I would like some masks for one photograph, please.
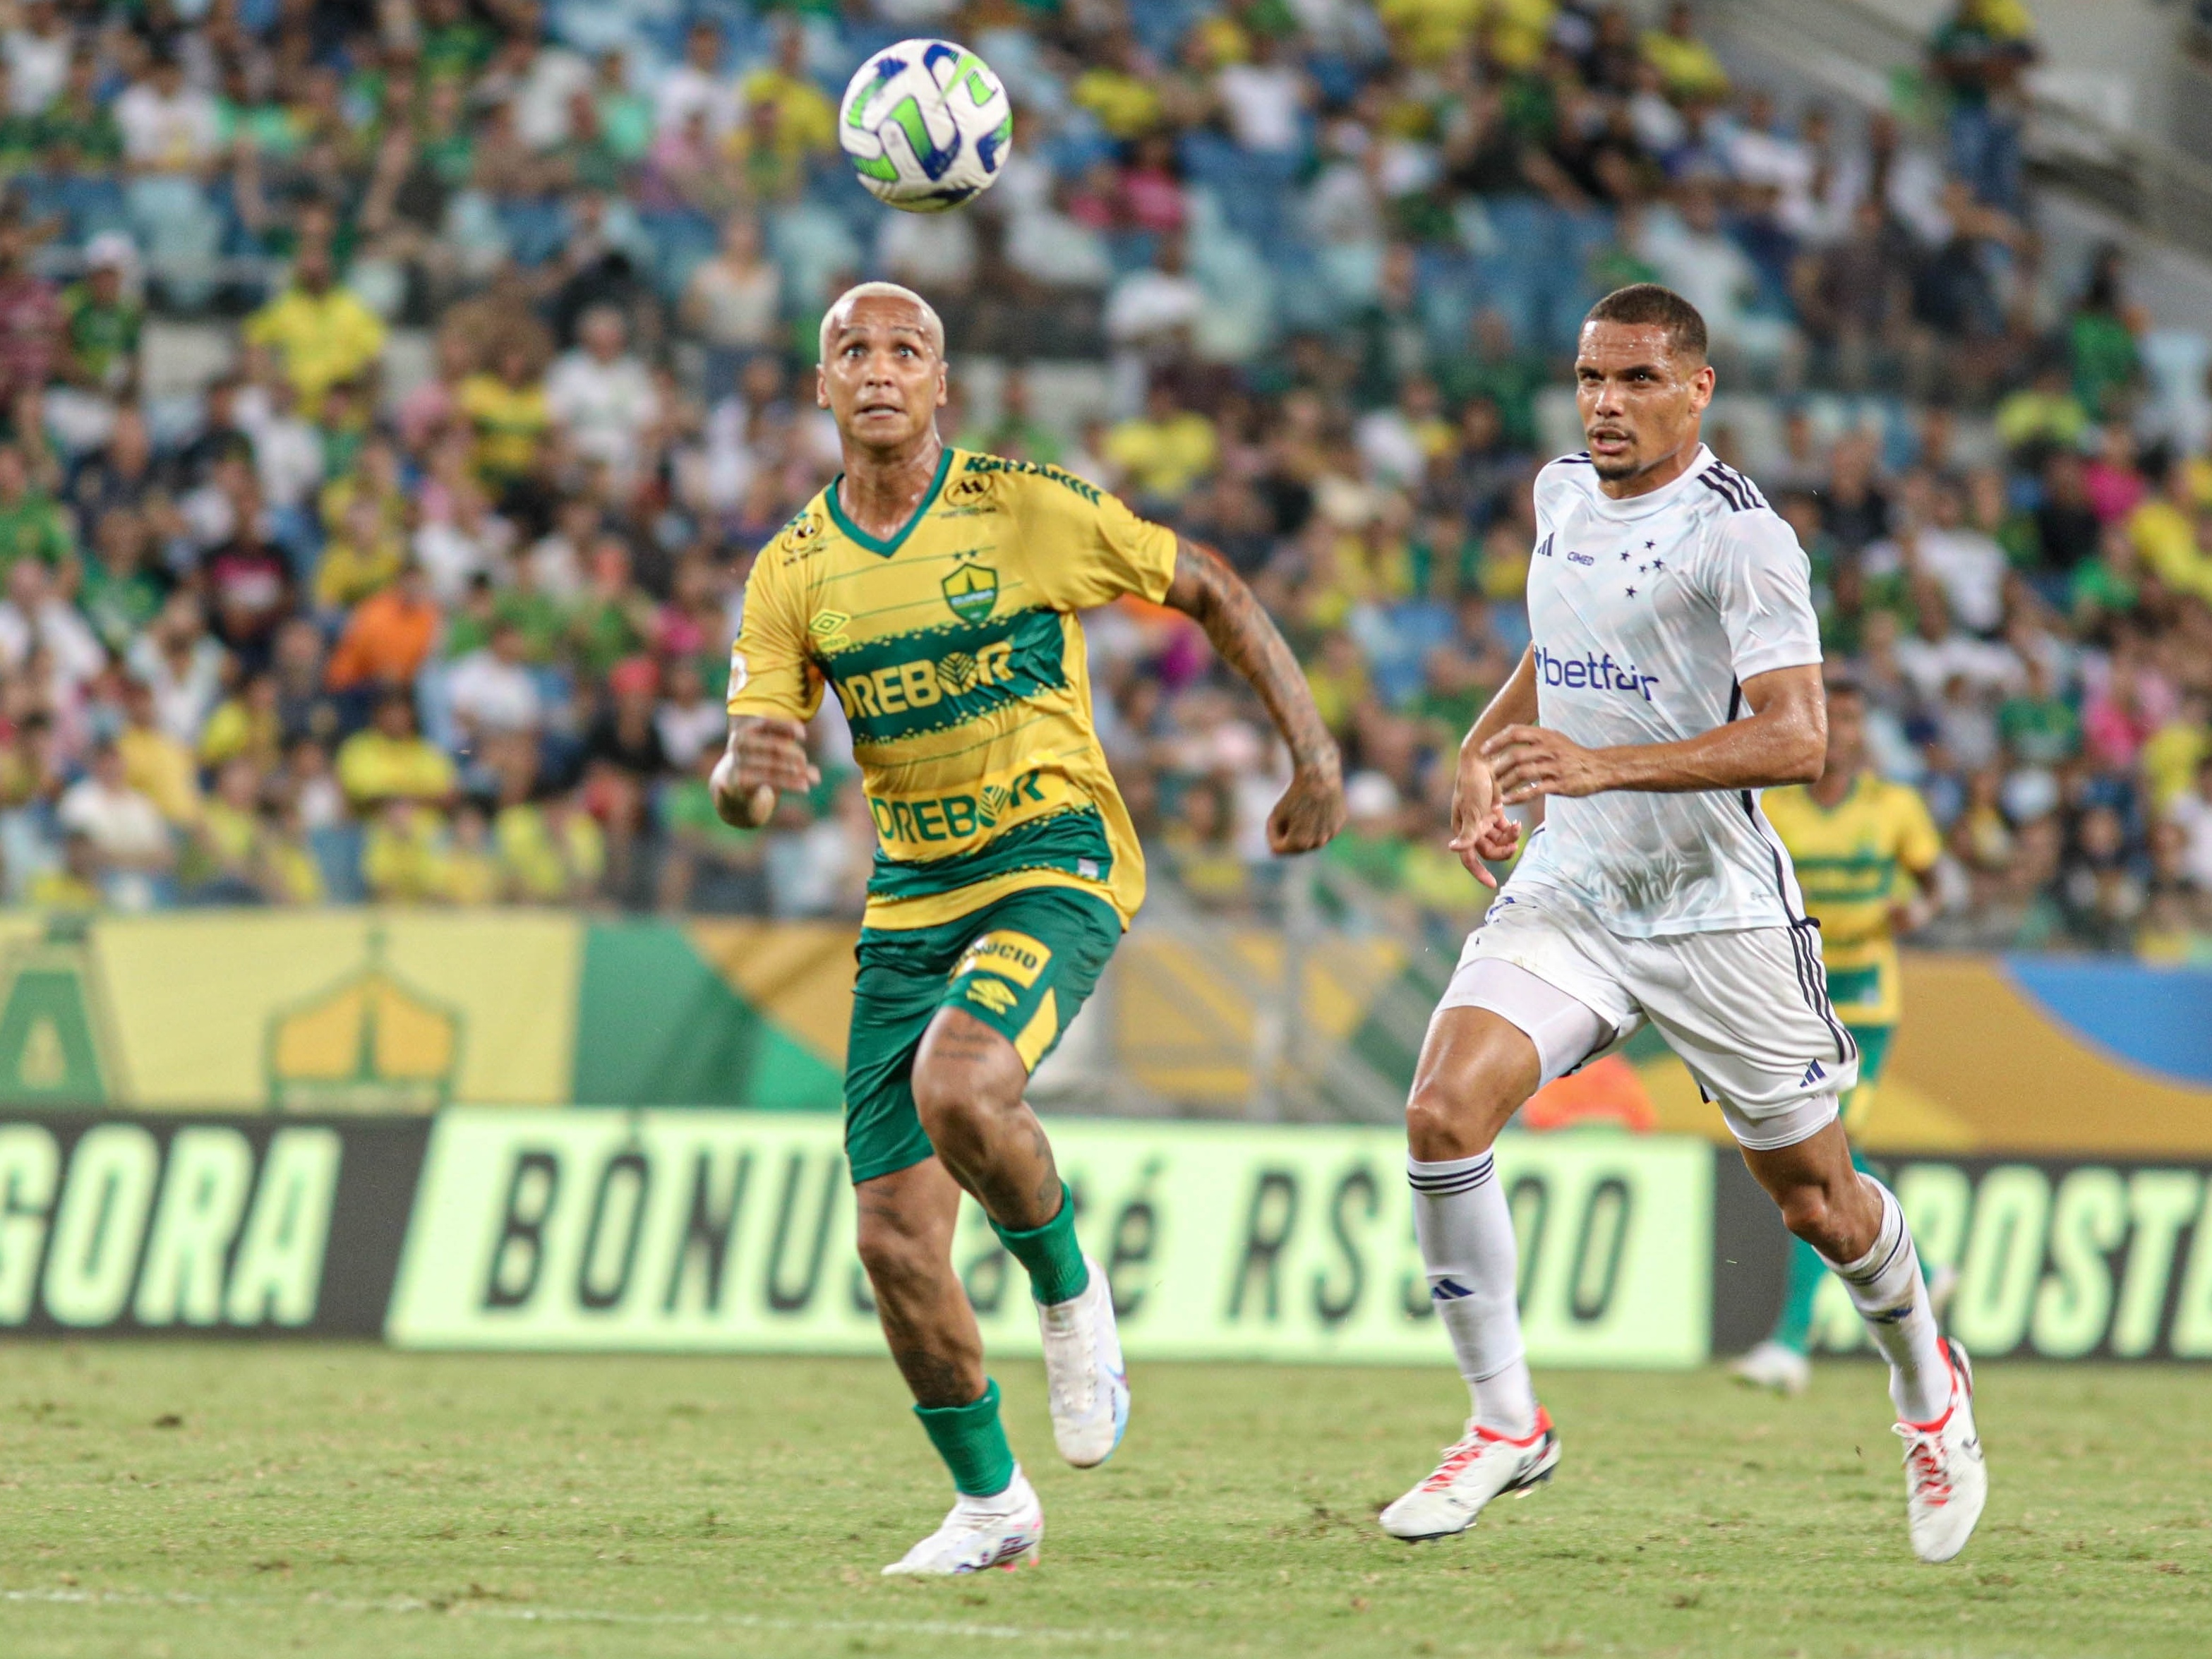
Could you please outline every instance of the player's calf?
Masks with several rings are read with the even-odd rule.
[[[1986,1492],[1986,1473],[1973,1420],[1971,1376],[1961,1349],[1943,1343],[1911,1232],[1896,1199],[1882,1183],[1854,1170],[1841,1125],[1831,1123],[1811,1137],[1786,1147],[1745,1151],[1746,1162],[1774,1197],[1793,1231],[1814,1244],[1844,1285],[1875,1346],[1890,1364],[1890,1395],[1907,1448],[1909,1527],[1916,1553],[1930,1561],[1948,1559],[1963,1547],[1981,1512]]]
[[[1503,1492],[1529,1490],[1549,1477],[1558,1458],[1558,1441],[1535,1397],[1517,1320],[1517,1246],[1490,1147],[1512,1114],[1552,1070],[1564,1070],[1587,1054],[1596,1036],[1595,1015],[1523,971],[1499,963],[1462,968],[1430,1027],[1407,1109],[1413,1219],[1431,1297],[1471,1396],[1466,1431],[1434,1472],[1382,1512],[1380,1524],[1394,1536],[1412,1540],[1462,1532]],[[1582,1023],[1560,1042],[1554,1040],[1553,1014]]]
[[[1000,1241],[1025,1270],[1037,1306],[1055,1442],[1064,1457],[1077,1467],[1095,1467],[1112,1454],[1126,1429],[1131,1400],[1110,1293],[1102,1273],[1084,1255],[1077,1235],[1072,1195],[1060,1179],[1048,1139],[1019,1094],[1028,1075],[1015,1048],[1001,1035],[972,1017],[948,1008],[933,1021],[913,1072],[917,1112],[934,1146],[981,1203]]]

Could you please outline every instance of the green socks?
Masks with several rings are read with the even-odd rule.
[[[1013,1477],[1015,1462],[999,1415],[1000,1391],[995,1381],[987,1381],[986,1389],[979,1400],[964,1406],[933,1408],[916,1406],[914,1410],[939,1454],[951,1472],[957,1491],[968,1496],[991,1497],[1006,1490]]]
[[[914,1408],[961,1494],[990,1498],[1007,1490],[1016,1467],[1000,1417],[1000,1391],[995,1381],[988,1381],[981,1398],[965,1406]],[[1030,1231],[1015,1231],[991,1224],[1001,1242],[1028,1273],[1034,1298],[1041,1304],[1063,1303],[1084,1293],[1090,1277],[1076,1237],[1072,1195],[1063,1182],[1061,1206],[1050,1221]]]
[[[1068,1301],[1082,1294],[1089,1285],[1089,1272],[1076,1237],[1073,1197],[1063,1182],[1061,1206],[1056,1214],[1043,1225],[1029,1231],[1013,1231],[992,1222],[999,1239],[1029,1273],[1034,1300],[1048,1305]]]

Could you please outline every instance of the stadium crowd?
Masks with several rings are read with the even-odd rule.
[[[17,0],[0,9],[0,873],[11,902],[58,905],[503,900],[849,915],[866,879],[873,836],[830,715],[823,787],[759,835],[721,826],[708,797],[726,660],[750,554],[837,470],[836,438],[810,397],[814,325],[827,298],[864,274],[907,280],[940,303],[955,354],[1008,367],[957,383],[948,436],[1080,472],[1224,550],[1290,633],[1349,758],[1353,825],[1324,857],[1377,903],[1462,921],[1480,895],[1441,844],[1455,743],[1524,644],[1530,477],[1553,445],[1574,324],[1595,295],[1628,279],[1666,281],[1705,312],[1725,385],[1759,394],[1708,431],[1794,522],[1812,558],[1827,642],[1872,693],[1877,763],[1924,789],[1948,838],[1940,936],[1954,943],[2212,954],[2212,457],[2161,410],[2121,253],[2053,269],[2022,167],[2021,76],[2037,52],[2019,0],[1965,0],[1936,38],[1905,118],[1778,101],[1730,78],[1689,8],[1508,0],[897,0],[755,10],[730,0],[158,0],[127,7]],[[1279,761],[1188,624],[1130,605],[1091,625],[1101,729],[1142,828],[1195,902],[1230,910],[1273,901],[1261,829]],[[920,31],[970,41],[1015,95],[1016,155],[974,210],[936,217],[887,213],[854,185],[836,148],[836,93],[866,51]]]

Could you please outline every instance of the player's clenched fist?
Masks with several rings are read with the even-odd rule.
[[[725,822],[738,828],[757,828],[765,824],[774,813],[779,791],[804,792],[819,782],[819,771],[807,760],[804,726],[794,720],[762,716],[733,716],[727,748],[714,770],[711,785],[717,812]]]
[[[1339,770],[1334,766],[1308,766],[1297,769],[1290,785],[1268,817],[1267,831],[1270,849],[1279,856],[1313,851],[1327,844],[1344,825],[1347,814]]]
[[[1463,750],[1454,790],[1449,848],[1458,855],[1464,867],[1485,884],[1495,888],[1498,884],[1485,861],[1502,861],[1511,857],[1518,844],[1519,826],[1507,817],[1500,803],[1491,769],[1477,754]]]

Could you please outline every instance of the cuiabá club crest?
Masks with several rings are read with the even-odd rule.
[[[949,607],[960,621],[972,624],[988,618],[995,606],[999,591],[997,572],[988,567],[969,564],[958,567],[942,580],[941,587]]]

